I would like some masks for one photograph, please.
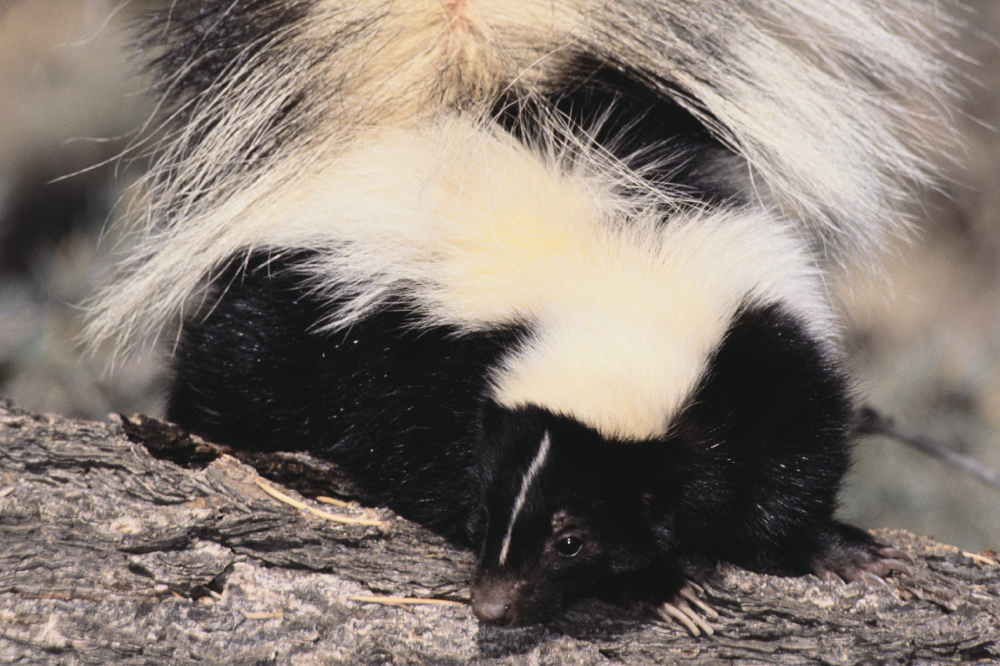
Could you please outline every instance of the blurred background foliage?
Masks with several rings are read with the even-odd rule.
[[[83,300],[105,277],[122,240],[114,234],[112,221],[129,207],[130,185],[143,168],[142,130],[154,106],[128,34],[137,17],[165,0],[0,0],[0,393],[28,409],[102,420],[111,412],[161,414],[167,358],[151,353],[125,361],[109,372],[106,349],[85,355],[78,344]],[[941,158],[946,187],[913,204],[918,233],[890,250],[885,277],[844,285],[845,341],[861,399],[908,427],[1000,469],[1000,132],[1000,0],[969,0],[962,15],[970,29],[955,41],[962,53],[947,54],[961,74],[955,80],[969,92],[953,112],[964,147],[956,159]],[[972,550],[1000,549],[1000,494],[891,439],[869,436],[858,440],[856,466],[844,495],[842,516],[863,526],[903,528]]]

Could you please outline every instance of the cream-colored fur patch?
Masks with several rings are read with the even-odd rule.
[[[384,124],[409,121],[441,106],[480,100],[506,87],[521,74],[533,80],[547,69],[542,61],[577,40],[580,29],[601,3],[594,0],[576,0],[572,3],[541,0],[387,0],[347,3],[341,0],[325,0],[317,4],[313,18],[306,26],[306,40],[320,43],[344,32],[344,25],[374,23],[375,31],[355,30],[358,38],[344,44],[336,59],[328,61],[329,80],[341,83],[344,111]]]
[[[762,219],[721,217],[696,220],[672,220],[662,232],[645,234],[638,230],[606,235],[601,242],[574,256],[557,256],[535,276],[539,283],[553,285],[553,296],[537,314],[538,337],[505,361],[495,378],[495,399],[508,406],[536,404],[573,417],[609,436],[630,439],[645,439],[665,434],[673,415],[682,408],[703,375],[711,354],[718,348],[738,307],[743,303],[780,301],[808,316],[822,315],[816,280],[801,249]],[[564,294],[555,286],[566,286]]]
[[[493,377],[495,399],[510,407],[532,403],[571,416],[611,437],[644,438],[662,434],[701,376],[737,308],[748,301],[779,302],[800,315],[813,334],[822,339],[832,330],[820,283],[807,252],[777,221],[760,212],[675,213],[666,217],[653,206],[671,203],[658,194],[622,196],[613,168],[575,158],[532,151],[501,134],[457,122],[421,131],[391,130],[344,156],[350,170],[339,164],[304,181],[270,210],[262,210],[252,236],[258,243],[277,248],[301,247],[324,250],[310,269],[316,290],[335,296],[358,295],[331,315],[328,327],[342,327],[367,314],[385,298],[403,293],[418,302],[429,324],[445,324],[472,331],[514,322],[528,322],[536,335],[504,362]]]

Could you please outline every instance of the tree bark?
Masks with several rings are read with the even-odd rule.
[[[341,525],[278,501],[261,489],[255,469],[168,425],[146,419],[120,419],[104,424],[33,415],[0,401],[0,664],[453,664],[903,664],[1000,663],[1000,571],[994,553],[972,554],[904,532],[878,531],[877,536],[915,559],[912,576],[893,576],[886,586],[819,582],[815,577],[785,578],[756,575],[726,564],[688,563],[688,574],[704,588],[703,598],[719,612],[714,636],[694,638],[675,627],[636,618],[608,604],[586,600],[546,625],[509,630],[481,627],[465,604],[389,606],[351,599],[360,596],[416,597],[466,602],[468,571],[474,557],[385,509],[353,506],[336,510],[305,498],[305,504],[332,513],[377,519],[381,525]],[[293,482],[305,495],[351,492],[334,468],[295,456],[255,458],[238,454],[272,478]]]

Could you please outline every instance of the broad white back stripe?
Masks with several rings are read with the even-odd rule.
[[[499,558],[499,564],[503,565],[507,557],[512,537],[512,533],[516,520],[524,505],[529,489],[535,478],[545,464],[550,446],[550,437],[547,430],[542,438],[539,450],[529,467],[523,478],[521,488],[515,502],[507,532],[502,547]]]

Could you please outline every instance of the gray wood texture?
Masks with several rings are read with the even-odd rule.
[[[152,456],[146,446],[131,440],[156,439],[157,422],[135,420],[100,423],[29,414],[0,400],[0,664],[657,664],[905,664],[1000,663],[1000,571],[993,553],[971,554],[904,532],[881,531],[876,536],[914,557],[913,576],[893,576],[886,585],[824,583],[813,577],[781,578],[752,574],[732,566],[692,562],[687,573],[704,587],[703,598],[720,612],[714,636],[693,638],[674,626],[639,620],[609,605],[587,600],[547,625],[508,630],[480,627],[465,604],[395,607],[350,600],[355,596],[392,596],[466,600],[468,571],[474,557],[382,508],[336,509],[305,499],[306,503],[324,511],[380,519],[382,526],[338,525],[273,499],[259,487],[257,471],[226,454],[213,459],[212,447],[194,440],[185,456],[208,450],[203,462],[184,466]]]

